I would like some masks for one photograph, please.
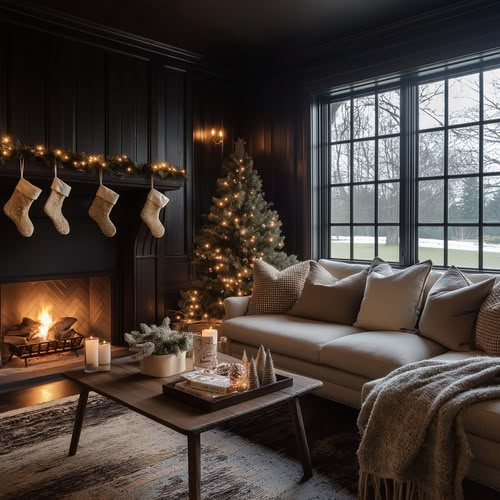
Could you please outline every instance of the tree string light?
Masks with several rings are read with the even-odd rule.
[[[277,213],[265,199],[262,189],[262,180],[253,166],[253,159],[245,153],[242,142],[238,141],[233,155],[226,159],[223,166],[225,175],[217,181],[217,189],[208,218],[209,222],[202,228],[196,241],[192,261],[198,277],[192,284],[191,288],[182,293],[182,298],[177,316],[181,315],[188,321],[221,319],[224,313],[224,298],[231,296],[242,296],[251,294],[253,285],[253,263],[258,259],[263,259],[279,269],[283,269],[296,262],[296,256],[288,256],[283,252],[284,238],[281,233],[281,223]]]

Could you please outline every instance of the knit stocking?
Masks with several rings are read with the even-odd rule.
[[[160,238],[165,234],[165,229],[159,219],[159,213],[162,208],[165,207],[169,200],[164,194],[153,188],[152,187],[147,197],[147,201],[140,214],[142,221],[148,226],[154,238]]]
[[[96,194],[96,196],[88,212],[90,217],[96,221],[104,235],[108,237],[113,237],[116,233],[116,228],[109,218],[110,213],[113,207],[116,203],[119,197],[119,194],[104,186],[105,185],[100,185]]]
[[[33,224],[29,218],[29,210],[33,201],[39,197],[41,190],[23,178],[21,178],[18,183],[14,192],[3,208],[5,215],[11,219],[15,224],[20,234],[25,237],[31,237],[34,230]]]
[[[57,177],[55,177],[51,187],[51,192],[47,201],[44,207],[45,212],[53,222],[56,229],[61,235],[67,235],[70,231],[69,223],[63,215],[62,212],[62,206],[65,198],[69,196],[72,187],[65,183]]]

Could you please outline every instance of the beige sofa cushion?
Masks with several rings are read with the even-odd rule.
[[[474,327],[479,309],[483,301],[489,293],[495,281],[494,277],[473,285],[456,267],[452,266],[442,275],[429,292],[419,325],[420,334],[441,344],[451,350],[458,351],[472,350]]]
[[[446,351],[444,347],[432,341],[411,333],[391,331],[370,331],[347,336],[331,342],[322,347],[320,355],[320,360],[322,364],[345,370],[351,373],[371,379],[383,377],[393,370],[405,364],[430,358],[439,355]]]
[[[491,356],[500,356],[500,285],[496,285],[482,304],[478,314],[475,330],[475,346]]]
[[[340,280],[369,268],[369,266],[362,264],[357,264],[331,260],[323,259],[318,260],[318,264],[324,268],[335,278]]]
[[[354,326],[368,330],[411,330],[415,328],[417,323],[423,298],[423,292],[427,278],[432,266],[431,261],[425,261],[400,271],[394,272],[388,264],[382,261],[382,263],[371,268],[367,279],[365,293],[357,319]]]
[[[260,314],[277,314],[286,313],[295,303],[298,299],[302,291],[305,282],[309,273],[310,265],[309,261],[299,263],[291,266],[281,271],[261,260],[254,261],[254,271],[253,275],[254,281],[253,288],[253,292],[249,302],[247,314],[251,315]]]
[[[483,356],[487,355],[483,352],[478,350],[472,350],[470,351],[448,351],[435,357],[434,359],[438,360],[457,361],[462,359],[466,359],[472,357]]]
[[[356,319],[363,296],[368,273],[367,269],[355,274],[339,280],[336,279],[320,265],[315,262],[311,262],[311,269],[300,297],[288,314],[295,316],[333,323],[352,325]]]
[[[361,331],[351,325],[337,325],[285,315],[256,315],[254,316],[244,316],[225,321],[220,328],[220,333],[230,339],[246,344],[257,346],[262,344],[270,348],[273,353],[279,353],[299,359],[317,363],[320,361],[320,348],[335,339]]]

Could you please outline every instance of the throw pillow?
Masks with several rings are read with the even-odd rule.
[[[340,280],[335,279],[329,272],[316,262],[310,261],[311,268],[300,297],[288,314],[305,318],[334,323],[351,325],[356,319],[363,296],[368,273],[368,269]]]
[[[299,263],[289,267],[282,271],[278,270],[272,266],[261,260],[256,260],[254,264],[253,280],[254,278],[253,292],[249,302],[248,310],[247,314],[251,315],[260,314],[279,314],[286,313],[295,303],[298,299],[302,291],[310,269],[310,262],[308,261]]]
[[[372,264],[367,280],[365,291],[358,316],[354,326],[368,330],[385,330],[394,331],[415,329],[419,317],[425,283],[432,267],[432,261],[425,261],[400,271],[394,271],[391,266],[378,257]]]
[[[492,356],[500,356],[500,284],[497,284],[492,290],[488,296],[483,302],[479,311],[475,331],[475,344],[477,348]]]
[[[495,277],[473,284],[456,268],[452,265],[438,280],[431,289],[428,295],[419,325],[420,335],[435,341],[451,350],[460,351],[472,350],[474,328],[478,312],[483,301],[490,292],[494,284]]]

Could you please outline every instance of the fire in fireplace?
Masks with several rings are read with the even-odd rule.
[[[88,277],[0,284],[0,325],[2,345],[2,359],[6,363],[15,357],[23,360],[28,367],[28,360],[32,358],[70,351],[78,355],[78,351],[83,347],[84,336],[94,335],[111,342],[111,281],[109,276],[92,276]]]
[[[48,307],[43,307],[42,311],[39,315],[37,320],[25,317],[21,323],[4,332],[3,337],[3,342],[7,347],[9,351],[9,361],[15,356],[24,361],[26,368],[28,365],[28,360],[32,358],[64,352],[71,351],[78,355],[78,351],[83,347],[83,336],[71,327],[77,322],[77,318],[66,317],[53,321]]]

